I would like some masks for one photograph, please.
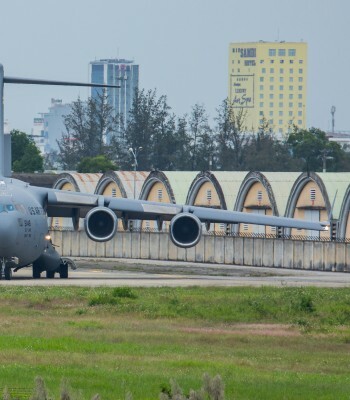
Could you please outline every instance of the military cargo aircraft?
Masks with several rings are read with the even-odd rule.
[[[92,194],[84,194],[32,186],[24,182],[4,176],[4,152],[4,120],[3,95],[4,83],[58,85],[112,87],[118,86],[51,81],[34,79],[13,78],[4,76],[4,68],[0,63],[0,269],[0,277],[11,279],[13,271],[32,265],[32,278],[40,278],[42,272],[46,272],[46,278],[53,278],[57,272],[61,278],[68,278],[68,262],[59,255],[52,244],[49,236],[48,217],[67,217],[72,219],[74,228],[78,230],[79,218],[84,218],[84,229],[91,240],[98,242],[110,241],[116,233],[118,217],[122,219],[124,228],[127,228],[129,220],[156,220],[160,228],[163,221],[170,221],[169,235],[175,245],[184,248],[194,247],[202,237],[202,224],[219,223],[235,224],[241,223],[315,230],[327,230],[330,222],[317,222],[281,217],[268,216],[185,205],[169,204],[120,198],[115,198]]]

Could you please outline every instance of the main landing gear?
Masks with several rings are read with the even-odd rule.
[[[1,268],[0,275],[0,279],[11,280],[12,276],[12,269],[15,268],[16,268],[16,264],[12,261],[3,259],[1,261]]]
[[[48,269],[38,260],[33,263],[33,279],[37,279],[41,278],[41,273],[45,271],[46,271],[46,278],[49,279],[53,279],[55,278],[55,274],[58,273],[60,278],[63,279],[67,279],[69,274],[68,275],[68,270],[70,266],[73,271],[77,268],[76,265],[73,260],[63,257],[65,258],[60,258],[60,262],[58,268],[51,270]]]

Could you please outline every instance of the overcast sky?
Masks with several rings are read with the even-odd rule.
[[[70,0],[0,0],[0,61],[4,66],[6,76],[78,81],[88,81],[88,65],[91,60],[103,58],[130,58],[140,65],[140,88],[157,89],[158,95],[167,95],[169,104],[177,115],[187,114],[195,103],[203,103],[212,118],[216,109],[228,93],[228,48],[230,42],[266,40],[304,41],[308,43],[308,84],[307,125],[327,130],[331,127],[330,106],[336,105],[336,130],[350,130],[350,59],[349,50],[350,26],[349,22],[350,2],[343,0],[250,0],[245,2],[232,0]],[[5,85],[5,119],[9,119],[10,127],[30,132],[33,119],[38,113],[47,111],[52,97],[62,99],[64,103],[76,100],[79,95],[84,99],[88,96],[88,89],[14,85]]]

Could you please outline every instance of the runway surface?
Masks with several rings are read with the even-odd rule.
[[[331,287],[350,287],[350,274],[348,273],[282,269],[255,267],[234,266],[180,262],[167,262],[148,260],[132,260],[110,259],[106,260],[86,259],[77,259],[78,270],[73,271],[69,270],[69,279],[61,279],[57,276],[53,279],[46,279],[44,272],[41,279],[32,279],[32,268],[25,268],[13,274],[13,279],[10,281],[0,280],[0,286],[85,286],[89,287],[104,286],[158,287],[163,286],[175,287],[202,286],[272,286],[308,286]]]

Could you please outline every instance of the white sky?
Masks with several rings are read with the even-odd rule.
[[[187,114],[196,102],[203,104],[212,118],[215,114],[215,110],[227,95],[228,87],[228,47],[230,42],[267,40],[306,41],[309,49],[307,124],[326,130],[331,128],[330,106],[336,105],[335,123],[337,130],[350,130],[349,110],[350,78],[349,40],[350,36],[350,2],[343,0],[250,0],[245,2],[236,0],[62,0],[0,0],[0,63],[4,64],[5,76],[78,81],[88,81],[88,63],[95,59],[117,57],[134,59],[140,66],[140,88],[156,89],[159,95],[167,95],[169,104],[177,115]],[[10,127],[30,132],[33,119],[38,113],[47,111],[52,97],[63,99],[63,103],[87,97],[88,89],[14,85],[5,85],[5,119],[9,119]]]

